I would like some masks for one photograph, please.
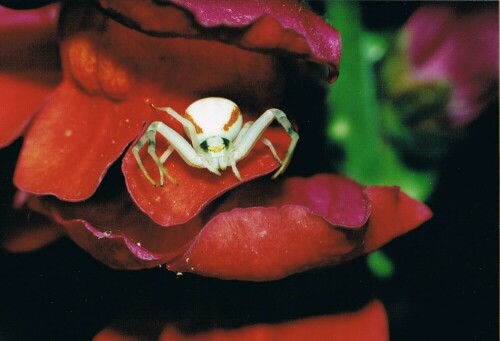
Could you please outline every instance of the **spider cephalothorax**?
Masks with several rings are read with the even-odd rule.
[[[137,142],[132,151],[142,172],[151,183],[156,186],[156,182],[152,179],[146,170],[139,155],[139,151],[147,142],[149,155],[153,158],[160,171],[160,185],[163,186],[165,176],[173,183],[178,183],[168,172],[163,165],[174,149],[188,165],[198,168],[205,168],[218,175],[230,165],[236,177],[242,182],[241,176],[235,164],[247,156],[259,139],[269,148],[274,157],[281,165],[272,177],[275,178],[283,172],[289,163],[299,137],[284,113],[278,109],[268,109],[254,122],[247,122],[243,125],[242,115],[237,105],[228,99],[216,97],[208,97],[194,102],[186,109],[184,117],[169,107],[160,108],[152,105],[154,109],[166,112],[182,124],[191,144],[182,136],[173,129],[162,122],[156,121],[150,124],[146,132]],[[279,158],[270,140],[261,136],[265,130],[275,118],[291,137],[291,142],[283,161]],[[161,134],[171,144],[159,158],[156,153],[156,132]]]

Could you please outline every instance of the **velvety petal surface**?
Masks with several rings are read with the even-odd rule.
[[[13,210],[9,212],[0,212],[2,223],[0,231],[0,248],[9,252],[17,253],[33,251],[49,244],[63,236],[64,232],[58,225],[42,216],[24,209],[22,210]]]
[[[418,226],[432,217],[432,213],[427,206],[417,201],[400,191],[398,187],[378,186],[369,186],[365,188],[364,193],[371,203],[372,210],[364,238],[363,248],[364,252],[368,253],[379,248],[390,240],[409,231]]]
[[[282,340],[325,340],[378,341],[384,341],[389,340],[389,331],[387,317],[383,305],[378,301],[374,301],[358,311],[334,315],[315,317],[273,325],[267,325],[263,324],[245,327],[234,330],[215,330],[201,334],[189,335],[184,335],[172,327],[167,327],[160,337],[161,341],[170,340],[174,341],[193,340],[204,341],[215,340],[219,341],[232,340],[259,340],[263,341]]]
[[[163,264],[178,255],[185,247],[186,242],[183,237],[189,237],[191,231],[184,227],[176,229],[172,228],[168,230],[150,229],[148,235],[145,239],[152,241],[153,237],[159,240],[165,242],[169,241],[169,245],[161,245],[167,249],[172,249],[172,252],[162,253],[156,253],[146,248],[139,242],[122,233],[121,230],[127,230],[126,226],[124,229],[117,228],[118,232],[114,233],[112,230],[102,231],[86,221],[81,219],[64,220],[55,214],[55,220],[62,225],[67,235],[81,247],[94,257],[110,267],[118,269],[125,269],[129,270],[149,268]]]
[[[58,6],[50,6],[42,9],[27,11],[15,11],[0,6],[0,46],[8,47],[0,49],[0,103],[0,148],[8,145],[22,133],[31,118],[41,106],[43,102],[60,80],[60,71],[57,64],[58,58],[57,42],[55,33],[58,10]]]
[[[65,81],[57,90],[34,121],[26,135],[24,144],[19,157],[14,177],[14,183],[18,188],[27,192],[40,195],[51,194],[68,201],[76,201],[86,199],[93,194],[108,168],[122,153],[127,144],[135,138],[150,110],[147,104],[134,103],[126,106],[115,103],[100,97],[92,97],[82,92],[71,83]],[[134,106],[137,112],[143,111],[143,115],[134,114]]]
[[[389,330],[386,312],[381,302],[376,300],[357,311],[313,317],[276,324],[260,324],[234,329],[217,329],[206,332],[194,334],[185,334],[176,329],[173,325],[167,325],[161,334],[159,340],[179,341],[190,340],[205,341],[215,340],[219,341],[232,340],[259,340],[263,341],[282,340],[339,340],[362,341],[385,341],[389,339]],[[111,328],[107,328],[94,337],[93,341],[137,340],[156,339],[156,336],[131,332],[130,334]]]
[[[16,253],[33,251],[45,246],[63,236],[64,232],[55,222],[26,208],[25,205],[31,196],[31,194],[16,190],[12,182],[12,178],[18,153],[21,145],[21,141],[16,141],[5,148],[0,148],[0,249],[9,252]]]
[[[74,205],[51,199],[32,202],[31,208],[50,216],[63,226],[68,235],[102,262],[117,268],[134,268],[149,267],[165,263],[172,272],[190,272],[218,278],[258,281],[278,279],[294,273],[321,266],[338,264],[378,248],[392,239],[414,228],[430,218],[431,213],[427,207],[403,194],[395,187],[363,187],[351,180],[338,176],[322,174],[305,179],[295,178],[278,181],[261,181],[240,186],[223,199],[219,205],[212,204],[186,224],[163,228],[157,225],[135,207],[125,193],[102,202],[90,200],[84,204]]]
[[[394,238],[416,227],[431,217],[431,211],[423,204],[410,198],[395,187],[363,188],[351,180],[338,176],[321,174],[304,180],[284,180],[289,181],[307,182],[295,192],[294,186],[284,186],[279,197],[266,200],[266,193],[273,192],[271,183],[259,196],[252,192],[250,197],[258,197],[261,206],[257,207],[240,208],[244,197],[244,192],[233,191],[227,200],[229,206],[223,207],[225,211],[217,214],[207,223],[187,250],[177,261],[168,264],[170,270],[192,272],[208,276],[229,279],[240,279],[257,281],[282,278],[290,274],[321,266],[338,264],[380,247]],[[321,188],[320,195],[316,195],[314,190],[307,196],[304,187]],[[325,202],[329,205],[325,211]]]
[[[120,21],[132,27],[154,35],[167,36],[182,36],[206,39],[214,39],[237,45],[246,48],[257,50],[273,51],[277,50],[328,65],[330,73],[329,79],[333,81],[337,78],[341,51],[340,34],[320,17],[298,1],[290,0],[279,0],[265,1],[261,0],[241,1],[230,1],[226,0],[208,1],[173,0],[159,3],[129,0],[125,1],[105,0],[99,2],[103,8]]]
[[[48,197],[43,198],[33,197],[29,202],[30,208],[51,218],[60,225],[68,236],[95,258],[111,267],[121,269],[137,269],[154,267],[163,264],[177,256],[186,248],[191,240],[195,237],[202,225],[199,218],[194,219],[190,223],[175,227],[163,228],[155,224],[148,217],[138,210],[126,192],[122,190],[122,194],[102,200],[91,199],[77,205],[64,202]]]

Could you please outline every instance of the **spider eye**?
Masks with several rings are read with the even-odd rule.
[[[206,140],[204,141],[200,144],[200,148],[201,147],[203,151],[208,152],[208,145]]]

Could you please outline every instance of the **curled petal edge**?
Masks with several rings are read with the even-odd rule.
[[[200,231],[198,227],[191,229],[184,242],[164,252],[152,252],[123,234],[106,234],[83,219],[62,219],[53,207],[50,213],[66,230],[69,236],[96,258],[112,267],[132,269],[145,268],[165,264],[169,270],[176,272],[190,272],[211,277],[255,281],[275,280],[299,272],[322,266],[336,265],[377,249],[394,238],[411,230],[429,219],[433,215],[427,206],[407,196],[396,187],[371,186],[359,189],[370,205],[365,205],[364,214],[358,218],[359,226],[341,226],[342,216],[336,218],[334,225],[313,207],[286,204],[279,207],[256,207],[236,208],[223,212],[216,212]],[[330,178],[336,181],[353,181],[341,177],[328,175],[317,175],[309,179],[312,183],[322,178]],[[186,225],[165,228],[157,227],[166,233],[171,229],[184,229]],[[193,225],[204,225],[200,220]]]
[[[216,329],[206,332],[191,334],[185,334],[178,330],[174,325],[166,323],[159,337],[159,341],[201,341],[252,340],[271,341],[278,340],[341,340],[364,341],[381,341],[389,339],[389,328],[387,314],[383,305],[380,301],[374,300],[357,311],[311,317],[275,324],[257,324],[235,329]],[[93,341],[143,340],[145,335],[123,332],[118,328],[108,327],[100,332],[94,337]],[[146,335],[156,339],[157,335]]]
[[[139,9],[134,1],[100,1],[100,5],[106,13],[128,27],[156,36],[180,36],[194,38],[218,40],[252,50],[265,51],[281,51],[327,65],[329,70],[328,80],[332,82],[336,80],[339,68],[341,51],[341,41],[339,32],[325,22],[322,18],[300,3],[295,1],[280,0],[263,2],[257,1],[233,2],[222,1],[198,2],[186,0],[170,0],[173,6],[166,4],[159,6],[152,4],[142,4]]]

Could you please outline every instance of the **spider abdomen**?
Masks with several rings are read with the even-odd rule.
[[[193,103],[186,109],[184,117],[194,124],[196,134],[200,142],[205,141],[209,138],[214,137],[220,137],[232,141],[236,137],[242,126],[242,115],[238,106],[233,102],[227,99],[218,97],[210,97],[198,100]]]

